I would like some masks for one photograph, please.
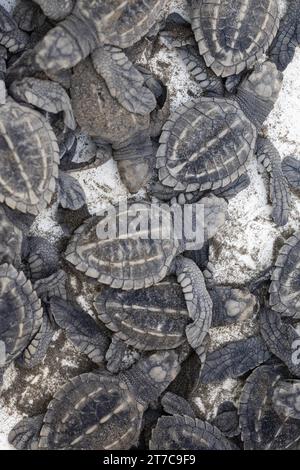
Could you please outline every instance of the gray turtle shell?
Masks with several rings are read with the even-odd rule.
[[[280,313],[284,316],[292,317],[296,319],[300,319],[300,236],[300,232],[297,232],[288,239],[282,247],[275,263],[275,269],[272,275],[272,281],[270,287],[270,297],[269,302],[272,309]]]
[[[17,103],[9,99],[6,104],[0,106],[0,161],[2,170],[0,184],[0,202],[4,202],[10,207],[24,213],[28,212],[35,215],[50,202],[55,189],[55,185],[58,174],[59,151],[55,135],[51,127],[47,121],[39,112]]]
[[[219,430],[219,429],[209,423],[196,418],[196,419],[186,416],[173,415],[175,416],[164,416],[159,419],[156,426],[152,432],[152,435],[149,446],[150,450],[234,450],[233,446]]]
[[[173,236],[155,239],[154,232],[149,233],[150,228],[148,222],[142,237],[142,232],[136,234],[130,231],[130,223],[135,218],[136,214],[131,218],[130,211],[133,205],[129,204],[126,211],[116,207],[116,211],[107,216],[96,216],[89,219],[76,230],[66,250],[65,258],[80,271],[104,284],[108,284],[115,288],[130,289],[138,289],[156,284],[165,277],[174,258],[180,250],[179,241]],[[127,235],[120,235],[119,227],[122,223],[120,217],[127,214],[129,231]],[[151,204],[143,200],[140,213],[144,212],[145,218],[150,217],[151,213]],[[117,232],[105,238],[103,235],[105,227],[117,227]],[[162,209],[162,220],[164,217],[164,209]],[[98,234],[101,230],[100,239]]]
[[[159,170],[159,179],[163,185],[171,187],[180,192],[186,192],[212,190],[225,186],[236,180],[240,175],[246,172],[245,166],[254,154],[257,132],[253,124],[248,119],[235,101],[231,99],[206,97],[188,102],[172,114],[163,128],[156,159],[156,166]]]
[[[255,369],[247,379],[240,398],[239,410],[241,434],[245,450],[278,450],[287,449],[300,439],[300,430],[299,421],[292,419],[286,419],[280,416],[274,408],[272,399],[274,390],[284,377],[286,372],[283,366],[264,365]]]
[[[0,207],[0,264],[5,262],[15,264],[20,262],[21,251],[22,245],[22,232],[9,220],[5,214],[4,209]]]
[[[75,16],[80,17],[88,23],[97,33],[100,42],[117,46],[123,48],[129,47],[140,40],[151,28],[155,23],[160,13],[168,0],[147,0],[147,3],[143,0],[129,0],[121,2],[118,0],[110,0],[109,2],[101,0],[92,1],[88,0],[78,0],[73,12]]]
[[[242,2],[238,0],[221,1],[215,0],[208,2],[204,0],[192,0],[192,26],[199,49],[207,65],[214,71],[216,75],[225,77],[240,73],[246,68],[251,68],[254,64],[267,50],[271,44],[278,30],[280,18],[279,13],[278,0],[247,0]]]
[[[29,344],[41,325],[43,312],[41,307],[41,303],[33,289],[31,282],[27,280],[23,272],[19,272],[11,265],[3,263],[0,267],[0,344],[1,348],[0,359],[1,366],[8,364],[18,356]]]
[[[185,329],[189,321],[186,305],[181,286],[170,278],[160,283],[147,289],[135,291],[124,291],[107,288],[96,297],[94,305],[98,313],[98,318],[111,330],[115,332],[116,336],[127,344],[139,350],[155,350],[175,348],[179,346],[186,340]]]
[[[117,377],[109,375],[103,375],[91,373],[85,373],[72,379],[63,386],[54,396],[48,407],[40,433],[39,448],[46,449],[102,450],[127,449],[133,445],[139,436],[143,407],[138,403],[126,384]]]

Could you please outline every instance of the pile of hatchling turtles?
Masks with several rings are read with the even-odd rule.
[[[10,432],[9,441],[16,449],[113,449],[147,448],[153,450],[176,449],[295,449],[300,438],[300,334],[296,324],[300,321],[300,233],[293,233],[282,246],[274,266],[242,288],[214,285],[213,267],[209,259],[209,243],[226,220],[228,201],[250,184],[246,166],[255,156],[269,174],[273,222],[282,227],[289,221],[290,193],[300,191],[300,161],[292,155],[281,162],[280,155],[265,135],[263,125],[278,98],[284,72],[300,42],[300,0],[289,0],[283,13],[277,0],[189,0],[184,18],[169,8],[169,0],[20,0],[12,14],[0,7],[0,358],[1,375],[14,360],[17,368],[31,369],[45,360],[55,332],[61,329],[80,354],[86,355],[94,365],[92,370],[72,378],[58,389],[42,414],[24,418]],[[148,236],[137,237],[134,230],[102,238],[98,234],[108,215],[89,215],[84,190],[70,173],[101,164],[114,157],[122,180],[132,195],[144,188],[144,198],[133,196],[125,214],[129,221],[134,217],[132,207],[137,199],[148,216],[155,202],[162,201],[162,220],[167,219],[169,205],[201,203],[204,211],[203,237],[192,245],[171,231],[168,238],[152,237],[155,227],[147,226]],[[170,114],[168,87],[137,61],[144,40],[149,46],[173,49],[199,87],[199,98],[192,98]],[[223,402],[213,418],[202,415],[191,397],[200,384],[218,384],[227,379],[241,378],[243,385],[237,400]],[[56,218],[64,234],[56,244],[30,233],[31,225],[43,209],[56,202]],[[252,335],[211,350],[210,329],[249,321],[253,323]],[[93,317],[78,304],[70,276],[89,284],[93,297]],[[86,135],[97,149],[80,162],[75,158],[79,133]],[[124,216],[119,206],[114,207],[117,220]]]

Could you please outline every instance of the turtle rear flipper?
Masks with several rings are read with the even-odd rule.
[[[103,364],[105,353],[108,347],[109,341],[102,330],[91,316],[78,307],[62,299],[55,297],[51,299],[50,307],[51,313],[59,327],[63,329],[67,337],[79,352],[88,356],[90,360],[100,365]]]
[[[186,335],[189,343],[196,351],[200,349],[210,327],[212,319],[212,302],[205,285],[205,281],[203,275],[197,266],[193,261],[182,256],[178,256],[175,261],[175,268],[177,279],[181,286],[183,291],[189,315],[192,321],[186,328]]]
[[[290,195],[287,181],[282,171],[280,155],[271,142],[267,139],[259,137],[257,141],[257,153],[258,161],[261,162],[270,174],[270,196],[273,207],[272,216],[275,222],[278,226],[282,226],[287,223],[290,209]]]
[[[117,99],[122,106],[129,111],[138,114],[144,115],[150,113],[156,106],[156,100],[154,95],[148,88],[144,86],[144,77],[132,64],[122,50],[116,47],[106,45],[95,50],[92,55],[93,64],[97,72],[103,77],[112,96]]]
[[[251,181],[249,175],[246,173],[244,173],[235,180],[234,182],[227,185],[222,188],[220,188],[213,191],[216,196],[224,198],[228,200],[233,198],[238,194],[249,186]]]
[[[72,130],[75,130],[76,124],[69,96],[61,85],[52,81],[38,79],[31,77],[26,77],[21,80],[12,83],[9,90],[11,95],[18,101],[22,101],[48,112],[55,114],[62,112],[64,113],[64,122],[66,127]]]
[[[18,365],[26,369],[31,369],[35,367],[42,362],[46,355],[50,344],[52,341],[53,336],[55,332],[55,328],[51,322],[46,314],[44,314],[42,324],[38,331],[28,346],[23,353],[17,360]]]
[[[86,196],[84,191],[79,182],[74,178],[67,173],[60,170],[58,180],[58,194],[59,202],[64,209],[77,210],[81,209],[86,203]]]
[[[34,417],[28,417],[21,420],[10,432],[8,438],[9,443],[17,449],[20,450],[35,450],[38,448],[38,444],[40,431],[42,427],[44,415],[41,414]]]
[[[140,353],[136,350],[130,347],[122,340],[118,339],[116,335],[113,335],[111,343],[106,353],[107,368],[110,372],[115,373],[125,370],[132,366],[140,357]]]
[[[271,46],[269,53],[270,58],[276,65],[280,71],[284,71],[294,57],[296,47],[300,44],[300,24],[299,20],[300,10],[300,4],[299,0],[292,0],[288,2],[287,11],[283,18],[282,18],[279,26],[279,30]]]

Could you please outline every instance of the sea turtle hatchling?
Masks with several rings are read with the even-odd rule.
[[[300,421],[291,417],[288,418],[277,413],[273,401],[274,390],[286,379],[286,371],[284,367],[280,365],[262,365],[254,370],[247,379],[240,397],[239,408],[239,419],[241,431],[241,436],[245,450],[280,450],[289,449],[296,442],[300,439]]]
[[[149,168],[153,160],[153,151],[150,136],[150,115],[141,115],[127,110],[112,96],[103,78],[96,72],[91,60],[87,59],[76,66],[73,71],[70,93],[75,117],[82,131],[94,138],[96,142],[112,145],[112,156],[117,162],[121,178],[128,189],[133,193],[138,191],[144,183],[149,173]]]
[[[97,71],[105,80],[111,94],[128,110],[142,114],[147,114],[155,108],[156,104],[154,95],[148,88],[144,87],[144,78],[128,59],[123,50],[138,42],[153,26],[163,10],[167,0],[149,0],[145,2],[141,0],[113,0],[109,2],[102,0],[96,0],[92,2],[88,0],[78,0],[72,12],[39,42],[32,54],[32,60],[37,68],[44,71],[50,75],[71,68],[90,55]],[[17,65],[22,67],[22,57]]]
[[[186,328],[187,338],[191,346],[197,349],[201,344],[206,335],[211,322],[212,304],[210,297],[206,289],[204,277],[195,263],[191,260],[179,255],[186,249],[187,235],[176,232],[170,205],[165,207],[158,204],[153,204],[145,200],[138,203],[131,203],[113,207],[108,214],[96,216],[88,219],[76,230],[67,247],[65,254],[66,260],[87,276],[96,279],[101,283],[125,290],[136,290],[152,286],[160,281],[173,271],[183,290],[188,312],[192,322]],[[191,249],[200,249],[207,238],[211,238],[225,221],[227,206],[226,202],[213,196],[201,199],[204,226],[197,227],[198,235],[203,230],[204,237],[189,245]],[[168,230],[164,234],[160,233],[161,220],[165,230],[168,225]],[[192,229],[194,221],[190,220],[185,227]]]
[[[245,68],[249,69],[266,53],[274,38],[279,28],[280,17],[279,4],[278,0],[232,0],[226,1],[214,0],[210,2],[203,0],[191,0],[191,23],[199,49],[200,55],[204,58],[206,65],[212,69],[217,76],[227,77],[241,73]]]
[[[183,194],[197,197],[207,191],[223,191],[222,196],[225,197],[226,189],[230,189],[231,193],[240,176],[247,172],[247,164],[256,152],[259,160],[271,174],[271,189],[270,194],[274,205],[273,218],[278,225],[286,225],[289,208],[289,194],[287,182],[282,172],[280,156],[268,140],[258,136],[258,132],[272,109],[280,91],[283,76],[270,61],[258,66],[243,79],[236,94],[228,97],[219,97],[213,96],[190,100],[172,114],[164,126],[159,142],[160,144],[156,156],[156,164],[160,184],[154,186],[154,194],[160,198],[172,190],[171,195]]]
[[[153,430],[149,445],[150,450],[235,450],[235,445],[230,442],[221,432],[217,427],[207,422],[196,418],[195,414],[189,404],[181,397],[176,396],[175,394],[168,393],[162,398],[161,402],[167,413],[173,416],[163,416],[159,418],[155,427]]]
[[[272,274],[272,281],[269,289],[270,295],[269,302],[271,307],[274,311],[279,312],[282,316],[291,317],[295,319],[300,319],[300,284],[299,280],[300,240],[300,232],[296,232],[286,240],[280,251],[275,263],[275,268]]]
[[[9,440],[11,444],[20,449],[35,449],[114,450],[126,450],[137,444],[141,429],[143,413],[152,401],[157,400],[170,383],[174,380],[180,368],[176,352],[169,351],[154,354],[145,359],[140,361],[128,371],[117,376],[97,371],[80,375],[72,379],[57,391],[50,403],[44,416],[40,415],[34,418],[26,418],[16,425],[9,435]]]
[[[29,280],[27,279],[22,271],[18,272],[13,265],[5,263],[0,265],[0,367],[4,367],[16,358],[21,355],[31,342],[41,326],[43,311],[41,307],[41,303]]]

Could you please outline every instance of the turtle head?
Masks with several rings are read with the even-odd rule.
[[[145,407],[151,402],[156,400],[176,377],[180,370],[179,358],[177,353],[172,350],[167,351],[161,351],[151,355],[146,358],[141,360],[128,371],[123,374],[121,374],[123,379],[132,390],[138,402]]]
[[[245,77],[238,89],[237,98],[240,106],[246,115],[255,126],[260,129],[263,123],[271,111],[278,97],[282,85],[283,75],[272,62],[266,61],[265,63],[256,65],[253,71]]]

